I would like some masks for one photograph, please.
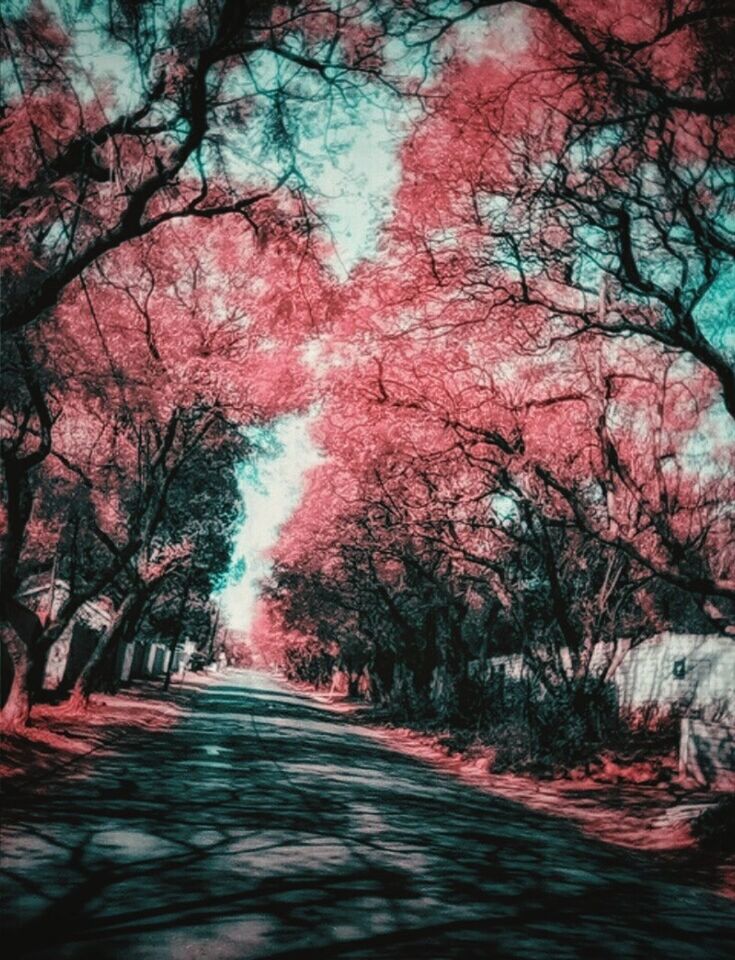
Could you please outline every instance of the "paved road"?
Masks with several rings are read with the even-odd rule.
[[[21,802],[10,795],[5,798],[5,920],[14,946],[2,956],[86,960],[248,960],[252,958],[368,958],[440,960],[447,958],[655,958],[690,960],[735,957],[735,905],[673,878],[659,862],[585,839],[572,827],[486,795],[370,741],[354,725],[254,673],[239,672],[198,693],[190,716],[170,731],[132,734],[114,755],[98,757],[88,774],[58,779],[53,788]]]

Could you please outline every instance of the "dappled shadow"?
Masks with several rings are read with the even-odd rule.
[[[713,958],[730,956],[735,945],[733,905],[676,880],[664,862],[591,842],[566,823],[486,795],[365,738],[349,718],[332,714],[250,672],[200,691],[193,716],[167,732],[133,731],[115,755],[99,758],[93,770],[60,778],[53,790],[8,798],[6,809],[5,875],[7,956],[50,958],[139,958],[396,957],[622,957]]]

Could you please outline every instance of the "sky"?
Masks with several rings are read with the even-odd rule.
[[[220,595],[222,611],[229,627],[248,632],[254,616],[259,581],[270,569],[269,551],[277,541],[280,528],[294,511],[301,497],[306,472],[320,462],[321,455],[309,436],[309,428],[315,413],[291,415],[281,418],[270,428],[253,431],[253,437],[263,449],[263,454],[242,465],[238,479],[243,508],[243,519],[235,538],[228,581]]]

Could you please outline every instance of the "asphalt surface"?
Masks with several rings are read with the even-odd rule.
[[[690,883],[662,859],[614,848],[586,838],[570,825],[489,796],[371,740],[354,724],[260,675],[244,671],[230,674],[196,693],[190,713],[171,730],[129,733],[112,754],[97,756],[86,769],[61,776],[43,789],[4,797],[3,903],[5,958],[112,960],[242,960],[272,958],[384,958],[434,960],[453,958],[729,958],[735,956],[735,905]]]

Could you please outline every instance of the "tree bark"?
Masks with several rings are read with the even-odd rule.
[[[14,600],[6,600],[3,605],[3,615],[2,640],[13,665],[13,677],[7,700],[3,706],[0,721],[3,727],[17,727],[26,725],[30,717],[32,698],[30,677],[34,664],[35,644],[41,629],[40,619],[33,612]]]
[[[13,665],[13,677],[11,687],[0,717],[0,726],[5,729],[27,726],[30,714],[30,698],[28,684],[28,676],[30,669],[30,658],[27,648],[12,628],[7,624],[2,631],[2,641],[7,650]]]
[[[33,493],[27,471],[18,461],[8,456],[3,456],[6,492],[7,526],[3,542],[3,550],[0,562],[0,580],[3,598],[13,597],[19,585],[18,576],[19,562],[24,540],[25,530],[31,514],[33,505]]]
[[[174,635],[171,639],[169,645],[169,651],[170,655],[163,684],[163,690],[167,691],[170,686],[176,649],[182,632],[181,623],[189,596],[193,571],[190,571],[186,579],[177,613],[177,620],[178,626]],[[217,621],[215,621],[214,631],[216,631]]]
[[[32,702],[36,702],[42,694],[48,659],[51,648],[64,631],[43,631],[37,637],[33,647],[31,668],[29,673],[28,682]]]
[[[115,614],[111,622],[101,635],[90,657],[73,686],[68,703],[69,708],[73,711],[79,711],[86,710],[97,679],[98,671],[107,650],[121,632],[126,631],[130,626],[132,622],[137,621],[142,611],[145,600],[145,594],[135,590],[125,598]]]

